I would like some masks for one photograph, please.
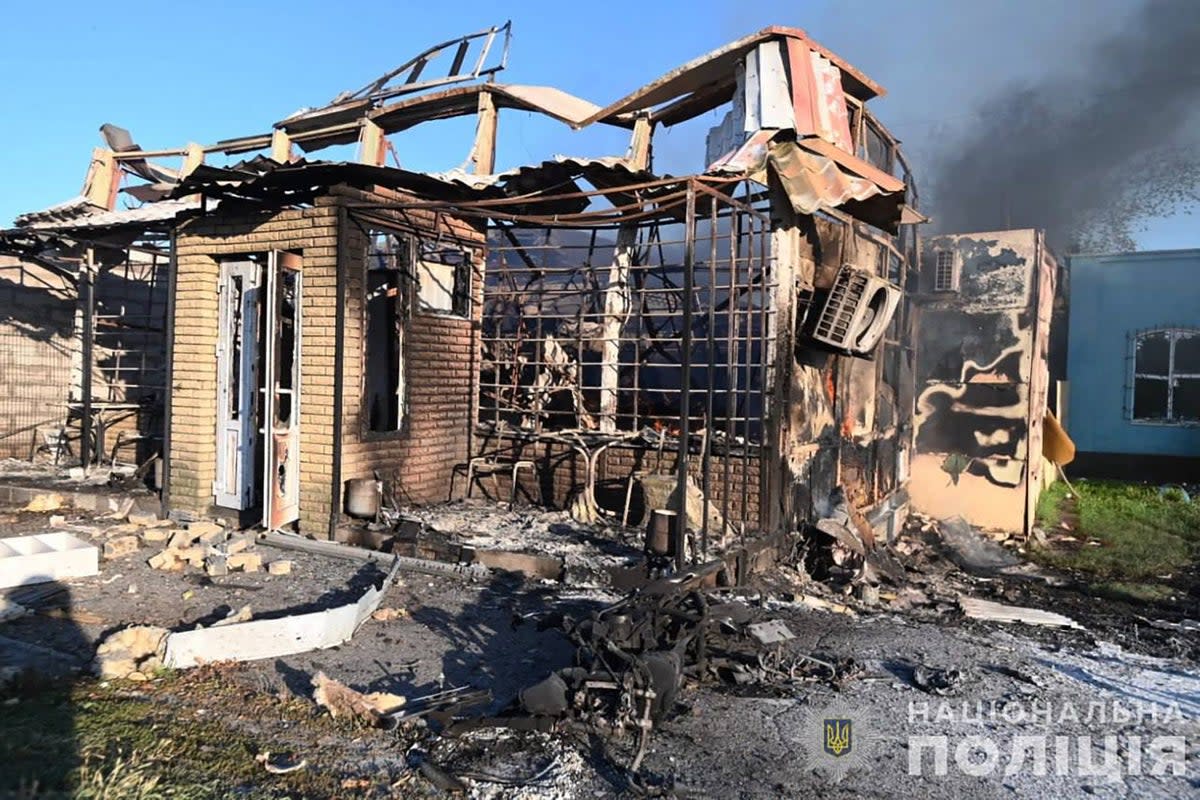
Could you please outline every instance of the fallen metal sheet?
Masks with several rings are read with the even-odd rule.
[[[334,647],[349,641],[360,626],[376,609],[392,584],[399,569],[398,564],[394,564],[382,584],[369,589],[357,602],[322,611],[173,633],[167,636],[164,664],[172,668],[188,668],[211,662],[261,660]]]
[[[989,621],[1004,622],[1016,622],[1039,626],[1082,629],[1082,626],[1072,619],[1056,613],[1030,608],[1011,606],[975,598],[960,596],[957,601],[965,615],[970,618]]]

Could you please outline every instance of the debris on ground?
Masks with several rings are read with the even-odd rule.
[[[313,677],[312,684],[314,688],[313,699],[318,706],[327,709],[333,718],[350,719],[372,727],[384,727],[384,716],[395,708],[383,708],[367,696],[327,676],[323,672],[319,672]]]
[[[299,759],[293,754],[278,754],[274,755],[269,751],[264,751],[255,756],[255,760],[262,765],[267,772],[278,775],[284,775],[300,771],[306,768],[308,763],[306,759]]]
[[[1082,629],[1081,625],[1066,616],[1038,609],[1009,606],[990,601],[963,596],[958,599],[959,605],[966,616],[973,619],[1001,622],[1017,622],[1031,625]]]
[[[39,513],[44,513],[58,510],[65,505],[65,499],[61,494],[53,493],[35,495],[23,509],[25,511]]]
[[[162,667],[166,641],[169,633],[164,627],[136,625],[122,629],[111,634],[102,641],[97,649],[93,665],[94,670],[101,678],[118,678],[134,680],[146,680]]]
[[[958,669],[947,669],[935,668],[925,665],[916,665],[912,671],[912,683],[920,690],[930,694],[941,695],[951,695],[959,688],[963,681],[963,673]]]

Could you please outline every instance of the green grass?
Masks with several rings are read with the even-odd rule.
[[[1100,546],[1072,546],[1051,542],[1048,547],[1035,551],[1038,560],[1054,566],[1086,572],[1105,582],[1115,582],[1119,591],[1123,581],[1145,585],[1146,579],[1174,573],[1190,564],[1200,550],[1200,502],[1187,502],[1180,491],[1168,491],[1160,495],[1159,487],[1125,483],[1080,481],[1075,484],[1077,495],[1072,504],[1066,484],[1056,482],[1044,492],[1038,504],[1037,513],[1039,520],[1048,532],[1061,531],[1058,526],[1065,517],[1078,516],[1075,535],[1098,541]],[[1130,593],[1130,586],[1124,586],[1125,593]]]
[[[92,800],[135,800],[224,798],[233,795],[245,798],[344,796],[336,776],[312,770],[277,776],[267,774],[253,757],[259,750],[271,747],[271,741],[257,741],[211,714],[197,718],[195,707],[173,695],[157,694],[180,682],[167,679],[156,686],[137,684],[136,689],[151,689],[148,697],[139,697],[117,682],[107,689],[91,680],[72,686],[51,687],[23,693],[19,703],[0,706],[0,797],[33,798],[83,797]],[[228,708],[233,711],[241,698],[222,685],[181,686],[185,690],[219,692],[228,698]],[[301,721],[308,713],[307,708],[280,711]]]

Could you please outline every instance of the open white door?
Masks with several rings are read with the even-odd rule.
[[[222,262],[219,289],[218,388],[216,478],[212,486],[216,505],[239,510],[254,506],[256,437],[258,432],[257,418],[258,360],[258,321],[261,265],[250,261]]]
[[[265,335],[264,434],[263,525],[269,530],[276,530],[299,519],[299,449],[301,334],[301,259],[299,255],[273,250],[268,258],[265,312]]]

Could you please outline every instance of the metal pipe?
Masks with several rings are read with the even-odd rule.
[[[689,462],[691,357],[683,357],[680,391],[680,432],[679,436],[677,497],[680,507],[679,521],[677,527],[678,534],[675,544],[675,558],[677,571],[683,571],[686,558],[686,536],[688,524],[687,503],[687,483]],[[692,318],[694,283],[695,233],[695,186],[689,180],[687,190],[683,299],[682,354],[690,354],[692,346]]]
[[[716,321],[716,265],[718,245],[718,204],[714,201],[711,206],[709,238],[710,242],[708,287],[706,292],[708,311],[706,344],[707,358],[706,393],[706,411],[704,445],[702,456],[703,486],[703,513],[701,537],[701,556],[707,560],[709,539],[709,514],[711,503],[712,482],[711,477],[712,430],[714,417],[714,394],[716,351],[715,329]]]
[[[86,472],[95,454],[91,445],[93,407],[92,402],[92,377],[94,351],[94,272],[95,268],[94,249],[89,246],[86,251],[83,286],[83,336],[81,358],[81,393],[82,409],[80,450],[81,456],[81,465]]]
[[[170,496],[171,454],[171,427],[173,396],[173,374],[174,364],[173,353],[175,337],[175,321],[177,274],[176,230],[172,229],[169,242],[167,302],[165,320],[165,375],[162,453],[162,470],[163,478],[160,497],[161,507],[161,516],[166,520],[171,510]]]
[[[329,541],[336,540],[336,534],[341,515],[342,495],[343,419],[346,284],[346,274],[349,267],[349,215],[343,206],[337,209],[337,230],[336,239],[338,247],[335,266],[335,305],[333,413],[333,450],[331,462],[331,501],[328,534]]]

